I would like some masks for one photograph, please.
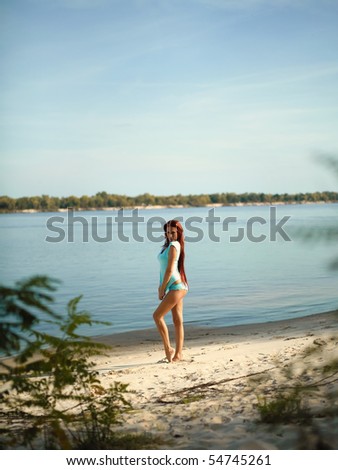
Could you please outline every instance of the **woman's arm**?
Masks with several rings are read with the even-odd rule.
[[[159,298],[161,301],[164,297],[165,293],[165,289],[174,271],[175,260],[176,254],[176,248],[172,245],[169,250],[167,267],[164,275],[162,284],[159,288],[158,293],[159,291]]]

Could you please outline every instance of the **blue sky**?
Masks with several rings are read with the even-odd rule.
[[[56,196],[92,194],[103,191],[134,196],[146,192],[159,195],[249,191],[271,193],[337,190],[337,180],[320,160],[322,154],[338,154],[338,1],[332,0],[2,0],[0,5],[1,27],[1,60],[3,71],[0,78],[1,108],[0,168],[1,186],[0,193],[15,197],[45,194]]]

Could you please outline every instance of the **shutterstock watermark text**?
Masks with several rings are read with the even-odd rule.
[[[117,240],[127,243],[131,241],[142,242],[146,241],[157,242],[163,242],[165,238],[163,227],[167,220],[160,216],[154,216],[147,218],[140,214],[139,209],[129,210],[120,209],[115,216],[106,216],[102,219],[95,215],[87,217],[75,213],[73,209],[68,209],[66,216],[54,216],[47,218],[46,227],[49,233],[45,238],[46,242],[53,243],[80,241],[86,243],[92,241],[99,243],[105,243]],[[256,216],[251,217],[244,221],[232,215],[224,218],[215,215],[215,208],[209,209],[205,217],[197,216],[190,216],[184,219],[184,216],[172,217],[181,222],[184,229],[185,241],[193,243],[200,242],[206,237],[213,242],[219,242],[227,235],[229,243],[238,243],[245,240],[255,243],[261,243],[265,241],[274,242],[280,240],[291,241],[285,227],[291,216],[285,216],[278,220],[276,206],[268,207],[269,212],[268,217]]]

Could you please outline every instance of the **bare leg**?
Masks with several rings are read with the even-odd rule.
[[[164,316],[179,303],[186,293],[186,290],[179,290],[177,291],[169,291],[168,293],[161,302],[155,311],[153,317],[159,332],[162,338],[163,343],[166,356],[169,362],[172,362],[173,357],[175,350],[171,347],[168,329],[164,320]]]
[[[175,334],[176,348],[175,353],[173,358],[173,362],[182,360],[182,353],[184,341],[184,337],[183,314],[183,297],[172,309],[172,313],[173,321],[175,328]]]

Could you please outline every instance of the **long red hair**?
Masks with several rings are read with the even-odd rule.
[[[185,254],[184,241],[184,237],[183,228],[181,224],[178,220],[170,220],[164,224],[164,229],[166,240],[165,239],[165,244],[163,246],[163,250],[167,248],[168,247],[170,242],[169,241],[166,234],[167,230],[168,227],[172,227],[177,229],[177,240],[180,244],[181,249],[180,251],[180,255],[178,261],[178,268],[182,281],[188,284],[187,279],[185,272],[184,266]]]

